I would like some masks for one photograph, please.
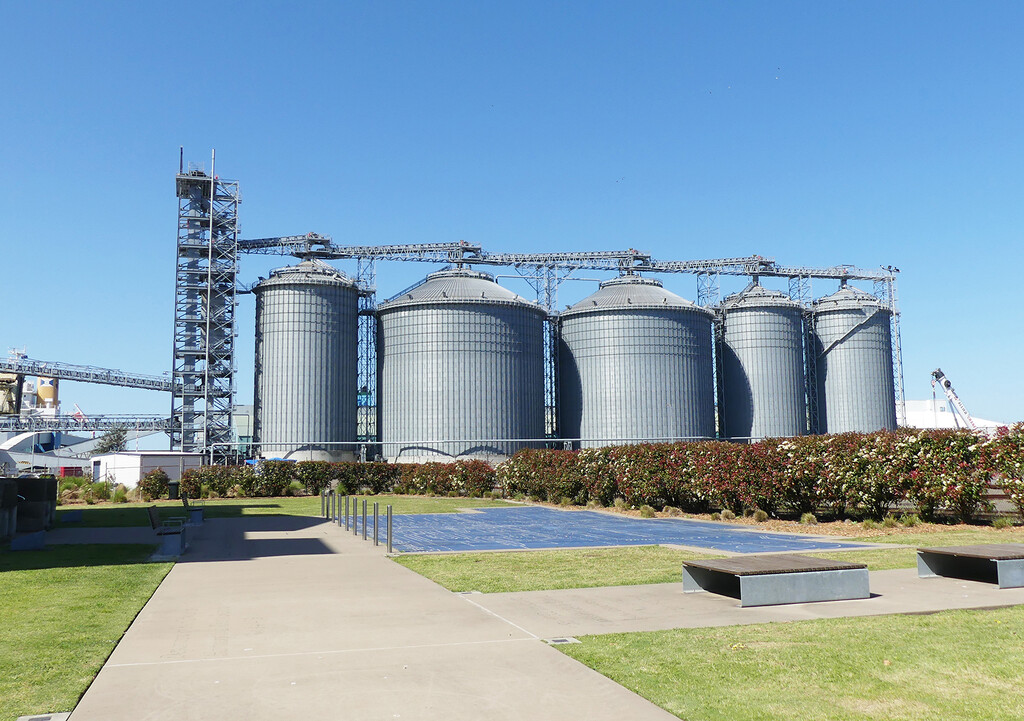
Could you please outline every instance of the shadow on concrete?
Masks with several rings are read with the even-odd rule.
[[[179,563],[251,560],[262,558],[307,555],[331,555],[335,551],[320,539],[302,535],[310,528],[324,523],[323,519],[295,516],[242,516],[238,518],[219,518],[207,519],[202,526],[187,529],[189,547],[186,553],[179,558]],[[264,534],[282,534],[276,538],[253,537]],[[292,533],[301,534],[297,537],[287,537]]]

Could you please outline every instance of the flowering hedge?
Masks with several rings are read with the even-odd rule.
[[[990,469],[996,476],[997,484],[1022,515],[1024,515],[1024,423],[1019,423],[1011,427],[999,429],[995,437],[987,444],[986,449]]]
[[[607,506],[617,496],[632,506],[676,506],[693,513],[718,508],[736,511],[758,508],[771,514],[822,511],[837,516],[853,512],[879,518],[903,501],[913,504],[924,516],[946,513],[966,521],[986,505],[985,492],[992,472],[1002,475],[999,484],[1024,513],[1024,481],[1019,480],[1024,466],[1024,426],[1018,425],[989,440],[966,431],[904,429],[892,432],[770,439],[746,446],[717,441],[623,446],[574,452],[534,449],[521,451],[495,469],[505,495],[521,494],[551,501],[567,499],[580,505],[595,500]]]
[[[186,471],[181,478],[180,492],[190,498],[200,498],[204,486],[217,496],[271,497],[284,495],[293,482],[299,481],[307,492],[314,495],[329,487],[335,487],[339,492],[350,494],[364,491],[376,494],[385,492],[478,495],[492,490],[495,485],[494,470],[484,461],[472,460],[452,463],[405,464],[310,461],[291,462],[281,461],[260,461],[254,466],[207,466]]]

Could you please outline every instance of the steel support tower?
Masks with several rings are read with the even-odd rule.
[[[199,451],[218,443],[232,442],[232,407],[234,391],[234,354],[238,236],[237,213],[240,200],[238,182],[219,179],[214,173],[215,156],[211,156],[210,174],[190,163],[187,169],[180,163],[176,181],[178,204],[177,255],[175,285],[171,415],[176,426],[172,432],[172,446],[185,451]]]

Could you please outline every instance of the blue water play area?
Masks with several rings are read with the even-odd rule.
[[[816,551],[862,547],[863,544],[831,541],[795,534],[764,532],[752,527],[672,518],[656,519],[640,519],[589,511],[565,511],[542,507],[488,508],[469,512],[442,514],[397,515],[393,516],[394,550],[400,552],[424,552],[538,549],[673,544],[739,553]]]

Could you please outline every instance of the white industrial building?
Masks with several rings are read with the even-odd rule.
[[[92,475],[94,481],[106,481],[113,484],[121,484],[129,488],[135,487],[143,476],[158,468],[162,469],[171,481],[179,480],[184,471],[201,467],[204,455],[200,453],[152,450],[154,451],[125,451],[92,457]]]
[[[926,400],[905,400],[906,420],[905,427],[924,429],[941,429],[968,428],[966,421],[952,410],[946,399],[930,399]],[[974,417],[972,413],[972,418],[979,429],[992,430],[1008,424]]]

